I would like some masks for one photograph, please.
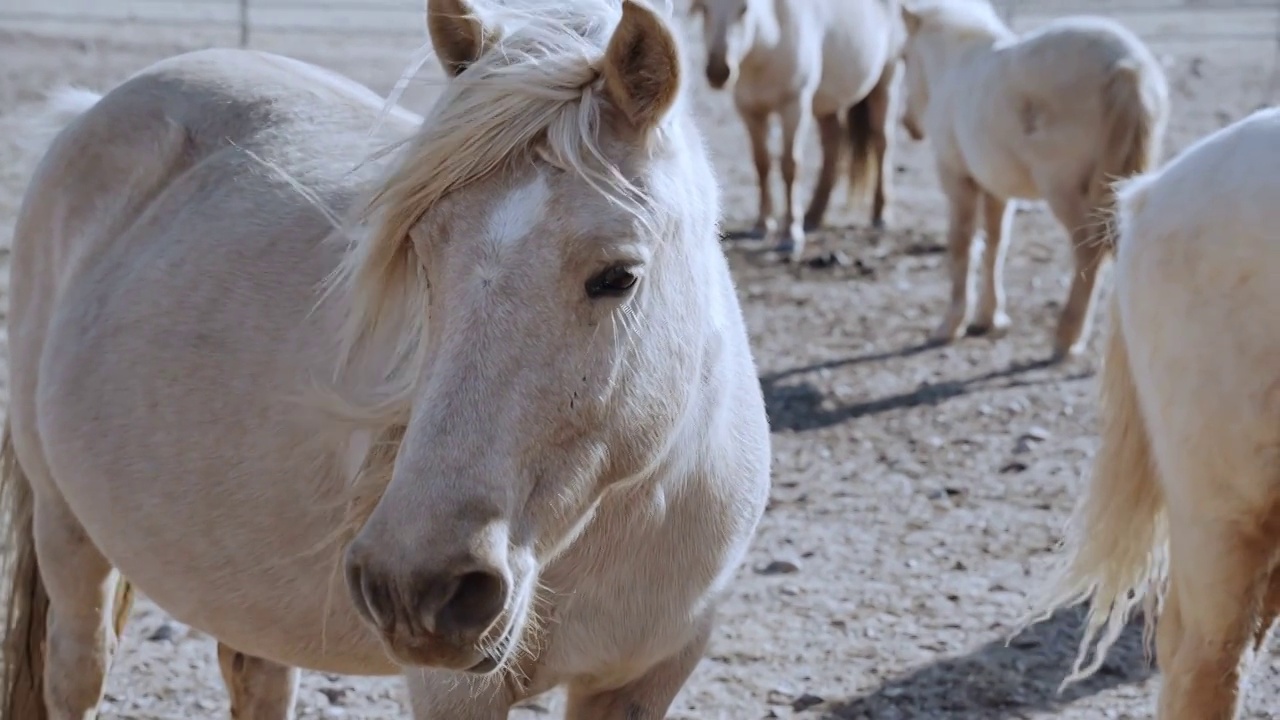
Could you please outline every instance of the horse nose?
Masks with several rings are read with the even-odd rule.
[[[722,60],[713,59],[708,62],[706,69],[706,76],[710,85],[714,89],[719,89],[723,87],[728,80],[731,73],[728,64]]]
[[[446,568],[401,572],[394,571],[380,563],[368,547],[353,543],[347,554],[345,565],[348,590],[360,615],[386,636],[433,636],[455,643],[477,642],[498,619],[506,606],[510,584],[501,570],[475,557],[452,563]]]

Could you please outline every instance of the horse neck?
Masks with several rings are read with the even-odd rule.
[[[962,29],[950,28],[935,31],[937,40],[934,44],[926,62],[930,65],[930,73],[939,77],[949,74],[963,71],[965,66],[993,52],[997,44],[1010,35],[995,28],[989,30],[977,30],[967,27]]]

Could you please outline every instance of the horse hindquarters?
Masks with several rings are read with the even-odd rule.
[[[1104,111],[1098,147],[1094,150],[1093,169],[1082,203],[1074,200],[1075,191],[1070,185],[1053,191],[1048,198],[1057,216],[1071,235],[1075,267],[1070,288],[1059,319],[1055,340],[1055,358],[1081,354],[1086,346],[1094,312],[1098,273],[1116,245],[1114,183],[1152,170],[1157,165],[1168,113],[1167,89],[1159,68],[1146,66],[1131,58],[1120,62],[1112,70],[1101,90]]]
[[[1280,441],[1280,408],[1275,400],[1278,383],[1272,361],[1280,347],[1279,300],[1269,279],[1280,271],[1280,256],[1273,239],[1274,213],[1266,202],[1273,189],[1266,146],[1223,140],[1198,148],[1159,175],[1127,186],[1118,202],[1122,219],[1109,351],[1104,371],[1103,437],[1088,495],[1071,538],[1077,550],[1051,606],[1092,596],[1090,631],[1081,652],[1104,622],[1107,628],[1091,666],[1068,682],[1097,670],[1107,647],[1118,637],[1129,611],[1145,596],[1150,626],[1156,588],[1166,589],[1156,631],[1157,653],[1164,678],[1160,701],[1160,720],[1231,719],[1237,714],[1245,658],[1262,642],[1280,604],[1280,577],[1273,576],[1280,525],[1280,497],[1274,461]],[[1256,139],[1271,146],[1274,135]]]

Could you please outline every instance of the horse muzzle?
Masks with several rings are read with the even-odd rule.
[[[718,90],[723,88],[729,80],[732,74],[731,69],[727,63],[722,59],[714,58],[708,61],[705,72],[708,82],[712,88]]]
[[[398,663],[484,673],[501,665],[501,658],[479,649],[488,645],[482,641],[489,635],[506,636],[497,626],[511,598],[511,583],[504,572],[478,558],[471,558],[440,568],[420,568],[411,572],[384,561],[358,540],[348,549],[345,563],[347,587],[356,610],[379,634],[389,655]]]

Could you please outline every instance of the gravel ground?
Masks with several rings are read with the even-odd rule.
[[[899,135],[896,224],[879,237],[866,231],[866,208],[834,206],[826,228],[811,239],[809,256],[841,260],[786,268],[767,259],[758,241],[727,241],[770,410],[775,462],[772,501],[706,658],[671,710],[674,718],[982,718],[1125,718],[1150,716],[1156,683],[1141,651],[1138,627],[1131,627],[1097,677],[1057,695],[1079,636],[1079,611],[1063,612],[1006,644],[1011,628],[1026,610],[1093,454],[1096,354],[1062,366],[1046,366],[1051,329],[1065,291],[1070,264],[1065,234],[1039,204],[1019,213],[1006,272],[1013,332],[1002,340],[968,339],[941,350],[920,348],[946,303],[942,201],[925,145]],[[106,33],[0,30],[0,258],[31,159],[6,127],[54,84],[71,81],[102,90],[163,56],[230,39],[123,26]],[[102,717],[147,720],[227,717],[211,638],[175,622],[144,600],[111,676]],[[1275,69],[1274,46],[1266,42],[1162,40],[1157,45],[1175,90],[1170,152],[1268,102]],[[408,35],[362,39],[258,36],[254,45],[333,67],[385,93],[419,41]],[[753,221],[755,190],[745,136],[726,95],[711,92],[695,77],[698,110],[706,124],[724,189],[726,230],[744,229]],[[396,681],[306,674],[299,718],[406,718]],[[1268,657],[1255,666],[1246,716],[1271,718],[1280,699],[1280,668]],[[1145,14],[1133,25],[1152,36],[1223,26],[1225,14]],[[555,717],[561,703],[552,695],[516,713],[521,718]],[[816,170],[816,140],[810,138],[804,167],[807,189]],[[682,20],[695,64],[701,54],[694,22]],[[430,82],[411,86],[411,107],[430,95]],[[1240,14],[1243,30],[1259,21]]]

